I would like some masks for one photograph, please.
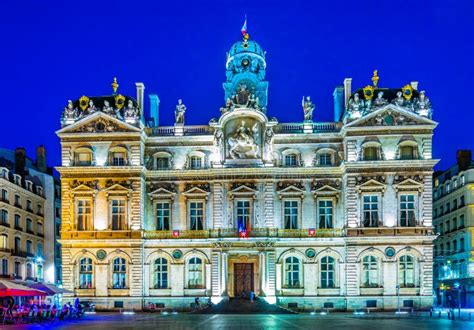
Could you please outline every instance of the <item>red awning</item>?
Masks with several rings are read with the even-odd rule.
[[[5,297],[9,296],[16,297],[23,296],[21,297],[30,296],[44,296],[48,295],[45,292],[25,286],[11,282],[7,280],[0,280],[0,297]]]

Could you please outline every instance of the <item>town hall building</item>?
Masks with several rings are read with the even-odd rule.
[[[62,148],[62,164],[57,169],[61,175],[62,217],[61,233],[63,286],[74,293],[64,299],[93,301],[102,311],[121,308],[140,310],[153,303],[169,308],[189,308],[196,297],[208,297],[214,302],[239,296],[251,290],[270,303],[292,308],[350,310],[369,308],[389,310],[399,307],[429,308],[433,299],[433,281],[432,172],[437,160],[432,159],[432,135],[437,123],[433,121],[431,102],[415,81],[396,88],[380,87],[376,70],[369,86],[353,89],[350,78],[334,90],[334,122],[319,122],[313,119],[314,103],[309,97],[302,98],[302,122],[280,123],[268,101],[267,65],[265,51],[246,34],[231,46],[226,58],[223,104],[205,126],[187,125],[185,101],[179,100],[175,110],[175,126],[159,126],[159,98],[150,94],[150,113],[144,111],[145,86],[136,82],[137,93],[134,97],[120,94],[116,80],[112,83],[113,93],[107,96],[83,96],[68,102],[62,115],[59,136]]]

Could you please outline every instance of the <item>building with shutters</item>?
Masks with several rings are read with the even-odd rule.
[[[215,302],[252,290],[269,302],[297,308],[348,310],[364,308],[385,309],[430,307],[433,299],[432,263],[434,234],[432,224],[432,171],[437,161],[432,158],[432,135],[437,123],[431,120],[431,102],[415,81],[396,88],[380,87],[376,71],[369,86],[353,89],[350,78],[334,90],[334,122],[318,122],[313,115],[314,105],[309,97],[302,99],[302,122],[280,123],[269,106],[265,51],[247,35],[232,45],[226,59],[223,104],[205,126],[185,124],[186,112],[193,112],[180,100],[174,110],[177,123],[172,126],[159,125],[159,96],[150,93],[150,112],[144,112],[145,86],[136,82],[137,93],[135,97],[120,94],[115,79],[111,96],[85,96],[67,102],[61,119],[62,127],[57,133],[62,145],[62,164],[57,169],[61,175],[62,211],[62,266],[64,287],[74,292],[73,296],[96,303],[98,309],[145,309],[150,302],[171,308],[189,308],[196,297],[209,297]]]

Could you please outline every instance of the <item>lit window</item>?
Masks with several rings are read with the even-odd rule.
[[[169,169],[170,166],[169,157],[160,157],[156,158],[156,167],[158,170],[162,170]]]
[[[333,201],[331,200],[320,200],[318,203],[319,224],[319,228],[322,229],[326,229],[333,228]]]
[[[126,209],[125,204],[126,204],[124,199],[112,199],[111,202],[111,218],[112,230],[126,230]]]
[[[204,203],[201,201],[192,201],[190,202],[189,203],[189,211],[190,229],[193,230],[203,230]]]
[[[298,164],[298,158],[296,154],[289,154],[285,156],[285,166],[292,167],[296,167]]]
[[[7,225],[8,227],[9,222],[8,215],[8,211],[3,209],[0,212],[0,224],[5,225]]]
[[[156,215],[157,225],[156,230],[170,230],[170,203],[168,202],[157,202],[156,205]]]
[[[168,261],[164,258],[159,258],[155,260],[154,265],[154,288],[157,289],[163,289],[168,288]]]
[[[413,257],[405,255],[400,257],[399,266],[399,283],[400,287],[414,287],[415,285],[415,267]]]
[[[376,195],[365,195],[367,196],[363,196],[363,226],[366,227],[377,227],[378,225],[379,217],[378,215],[379,211],[379,207],[378,196]]]
[[[335,263],[334,258],[327,256],[328,257],[324,257],[321,259],[320,282],[321,288],[334,288],[335,286]]]
[[[79,269],[79,288],[82,289],[88,289],[92,288],[93,273],[93,269],[92,260],[89,258],[83,258],[80,260]]]
[[[122,289],[126,288],[126,260],[123,258],[115,258],[113,262],[113,288],[116,289]]]
[[[81,199],[77,201],[77,211],[76,218],[77,230],[81,231],[86,230],[90,230],[90,225],[92,217],[91,208],[91,204],[90,200]]]
[[[203,286],[203,267],[201,258],[193,257],[189,260],[188,265],[188,288],[202,288]]]
[[[1,236],[0,234],[0,250],[1,248],[4,252],[8,247],[8,236],[6,234],[2,234]]]
[[[78,166],[88,166],[92,165],[92,152],[88,151],[84,152],[79,152],[75,154],[75,165]]]
[[[125,161],[126,156],[125,152],[112,152],[112,157],[111,155],[112,161],[112,166],[124,166],[126,162]]]
[[[37,256],[38,256],[42,257],[43,255],[43,244],[41,243],[37,243],[37,250],[36,252]]]
[[[298,201],[292,201],[288,200],[284,201],[284,223],[285,229],[297,229],[298,227]]]
[[[240,234],[248,231],[249,230],[251,225],[250,206],[251,204],[249,200],[238,200],[237,199],[236,204],[237,228]]]
[[[378,265],[377,258],[374,256],[365,256],[363,259],[362,267],[363,265],[363,270],[362,277],[363,275],[362,283],[364,287],[378,287]]]
[[[415,208],[415,196],[413,195],[401,195],[400,198],[400,226],[405,227],[412,227],[416,225]]]
[[[295,257],[289,257],[285,259],[285,276],[286,284],[285,282],[286,287],[292,288],[296,288],[300,287],[300,268],[301,268],[299,259]]]

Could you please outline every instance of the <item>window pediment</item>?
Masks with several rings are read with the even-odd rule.
[[[278,182],[277,193],[281,199],[283,197],[293,196],[297,196],[303,198],[304,196],[305,191],[304,184],[303,182],[280,182],[279,184]]]
[[[423,178],[421,177],[396,177],[393,186],[397,192],[404,191],[417,191],[420,193],[422,192],[424,188],[423,183]]]
[[[94,182],[83,182],[81,183],[76,183],[76,185],[72,184],[71,194],[76,195],[82,195],[93,194],[97,193],[96,183]]]
[[[385,182],[385,177],[383,176],[376,176],[372,177],[358,177],[357,180],[358,186],[357,184],[357,189],[359,193],[363,192],[372,191],[385,192],[387,186]]]
[[[244,183],[246,184],[239,183],[235,183],[237,184],[232,185],[231,189],[229,192],[229,196],[232,198],[239,196],[244,197],[253,197],[253,199],[258,192],[258,191],[255,185]]]
[[[104,190],[107,196],[112,195],[128,195],[131,191],[132,190],[131,188],[126,186],[128,184],[124,183],[115,183],[113,184]]]
[[[149,195],[152,200],[155,199],[169,199],[173,200],[176,194],[176,189],[174,185],[164,185],[162,186],[151,186],[150,189]]]
[[[195,197],[203,197],[207,198],[210,193],[210,185],[208,184],[200,184],[198,185],[188,185],[186,186],[184,192],[183,190],[183,194],[186,198]]]

